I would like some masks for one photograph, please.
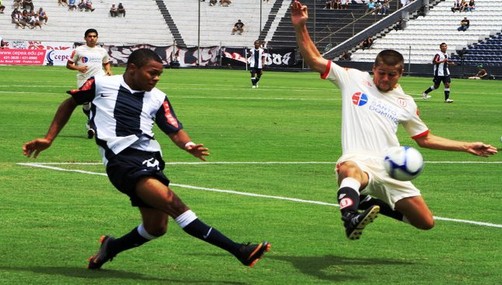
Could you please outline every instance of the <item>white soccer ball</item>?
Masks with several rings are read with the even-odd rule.
[[[424,165],[423,158],[420,152],[414,148],[409,146],[401,146],[397,147],[393,147],[388,149],[385,156],[384,161],[384,165],[386,170],[391,177],[398,180],[403,181],[407,181],[411,180],[415,178],[420,174],[423,169]]]

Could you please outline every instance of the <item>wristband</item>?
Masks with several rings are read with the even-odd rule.
[[[190,141],[186,143],[184,147],[184,148],[188,150],[190,146],[191,147],[196,145],[194,142]]]

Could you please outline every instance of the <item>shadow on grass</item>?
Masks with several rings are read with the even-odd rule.
[[[195,284],[199,283],[204,284],[243,284],[234,282],[203,280],[173,279],[153,277],[139,273],[116,270],[109,270],[105,269],[95,270],[90,270],[85,268],[65,267],[48,267],[38,266],[18,267],[0,266],[0,270],[9,271],[13,271],[30,272],[38,274],[56,275],[74,278],[85,278],[82,280],[96,279],[94,280],[103,279],[103,283],[107,279],[123,279],[125,283],[129,283],[133,280],[133,282],[154,281],[160,281],[163,283],[174,283],[187,284],[185,283]]]
[[[289,262],[302,273],[308,275],[324,280],[333,281],[372,279],[371,272],[375,272],[377,269],[368,270],[362,267],[369,266],[384,266],[407,265],[414,265],[414,263],[409,261],[380,258],[351,258],[340,256],[331,255],[321,256],[278,256],[269,255],[265,258]],[[364,273],[369,273],[368,275],[364,275]]]

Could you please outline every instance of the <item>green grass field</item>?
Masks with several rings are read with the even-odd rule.
[[[123,235],[139,224],[139,213],[107,180],[94,142],[85,137],[84,116],[79,109],[52,146],[35,160],[23,157],[21,147],[24,142],[44,135],[57,107],[67,96],[64,92],[76,85],[75,73],[60,67],[17,67],[1,66],[0,81],[0,261],[0,284],[374,284],[502,284],[502,199],[501,182],[502,154],[486,159],[463,153],[421,150],[426,163],[423,174],[414,180],[437,218],[436,227],[429,231],[421,231],[383,216],[367,227],[360,241],[347,241],[336,203],[336,181],[333,173],[334,163],[340,154],[340,101],[338,89],[312,72],[265,72],[259,89],[251,89],[248,72],[235,70],[166,70],[158,87],[167,92],[178,115],[195,142],[204,143],[212,151],[207,163],[202,163],[177,148],[158,130],[156,135],[163,146],[167,174],[172,181],[173,188],[202,219],[237,241],[271,241],[273,250],[253,268],[245,267],[227,253],[186,235],[172,220],[167,235],[140,248],[122,253],[99,271],[86,270],[87,258],[97,250],[99,236],[103,234]],[[423,102],[418,95],[431,84],[431,78],[404,77],[401,82],[406,92],[416,96],[422,117],[434,134],[454,139],[481,141],[502,147],[502,81],[475,81],[454,79],[451,86],[453,104],[443,104],[442,87],[431,94],[434,98]],[[401,130],[399,135],[403,144],[414,144]],[[115,68],[115,74],[124,69]]]

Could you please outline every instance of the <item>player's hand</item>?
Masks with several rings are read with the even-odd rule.
[[[205,156],[209,156],[208,148],[204,147],[204,145],[202,144],[194,144],[192,145],[188,145],[185,147],[186,151],[190,153],[201,160],[206,161]]]
[[[477,143],[473,143],[469,146],[468,147],[467,151],[472,154],[484,157],[489,157],[487,156],[493,155],[497,153],[497,149],[493,146],[479,142],[475,142]]]
[[[42,151],[50,147],[52,143],[53,142],[49,140],[44,138],[40,138],[28,142],[24,144],[22,148],[23,150],[23,154],[28,157],[30,157],[37,158],[41,151]]]
[[[303,5],[303,4],[296,0],[291,4],[291,19],[293,26],[301,26],[305,25],[308,19],[308,13],[307,6]]]
[[[78,70],[80,71],[78,72],[85,73],[88,71],[88,67],[86,66],[81,66]]]

